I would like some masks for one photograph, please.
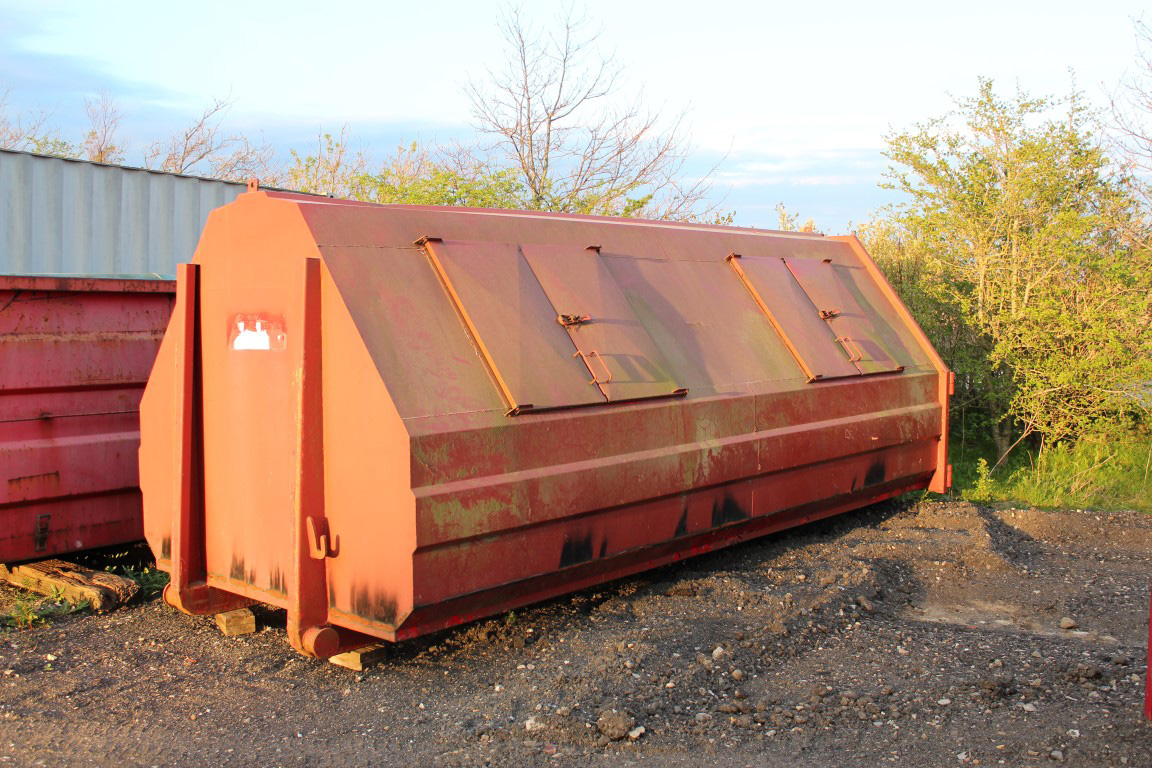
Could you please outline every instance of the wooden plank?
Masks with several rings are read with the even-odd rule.
[[[388,646],[381,644],[375,644],[329,657],[328,661],[334,664],[355,671],[363,671],[378,663],[382,662],[387,656]]]
[[[215,615],[216,624],[225,636],[234,636],[250,634],[256,632],[255,617],[252,611],[246,607],[220,613]]]
[[[0,576],[10,583],[48,596],[59,597],[73,603],[88,602],[94,611],[108,611],[126,602],[138,593],[139,585],[131,579],[104,571],[95,571],[67,562],[53,559],[11,567],[0,565]]]

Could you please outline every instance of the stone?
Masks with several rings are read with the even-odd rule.
[[[625,738],[636,725],[634,719],[626,713],[615,710],[604,710],[598,719],[597,728],[603,735],[612,740],[619,740]]]
[[[1073,618],[1069,617],[1062,617],[1060,620],[1059,625],[1061,629],[1068,630],[1076,629],[1079,625]]]

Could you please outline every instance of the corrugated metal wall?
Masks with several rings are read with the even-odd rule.
[[[0,150],[0,273],[25,274],[144,274],[175,275],[175,264],[190,261],[210,210],[230,202],[247,189],[244,184]]]

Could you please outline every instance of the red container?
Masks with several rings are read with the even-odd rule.
[[[11,563],[139,540],[143,535],[136,454],[139,440],[138,405],[174,303],[174,281],[0,275],[0,562]]]
[[[173,579],[165,599],[188,612],[209,613],[257,601],[287,608],[289,640],[302,653],[322,657],[376,638],[403,639],[543,599],[921,488],[947,489],[947,405],[951,375],[855,238],[525,212],[370,205],[255,191],[211,213],[193,264],[180,269],[176,309],[142,404],[141,472],[147,540]]]

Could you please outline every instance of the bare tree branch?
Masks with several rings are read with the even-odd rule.
[[[48,122],[51,116],[49,112],[42,109],[36,112],[32,112],[23,118],[8,116],[8,106],[9,90],[0,91],[0,148],[68,157],[76,156],[75,147],[60,136],[55,130],[48,127]]]
[[[717,206],[706,203],[712,171],[693,181],[682,178],[691,150],[682,113],[668,121],[658,111],[646,110],[638,96],[623,108],[611,106],[622,70],[614,57],[593,54],[599,34],[589,29],[588,19],[570,8],[557,19],[554,30],[547,34],[528,25],[517,8],[507,12],[500,26],[509,54],[503,70],[488,72],[488,81],[472,81],[466,87],[477,129],[492,139],[485,150],[498,155],[518,169],[526,194],[521,204],[524,208],[600,214],[696,220],[715,217]]]
[[[208,176],[232,180],[242,180],[254,176],[265,178],[270,174],[273,148],[266,143],[255,144],[242,133],[227,134],[222,131],[222,121],[233,104],[233,100],[216,98],[212,101],[192,123],[166,141],[152,143],[145,151],[145,167],[175,173],[201,173]]]
[[[109,163],[123,163],[125,146],[117,144],[117,136],[122,116],[113,98],[106,92],[101,92],[98,97],[86,99],[84,104],[90,127],[81,146],[81,150],[85,159],[96,162]]]

